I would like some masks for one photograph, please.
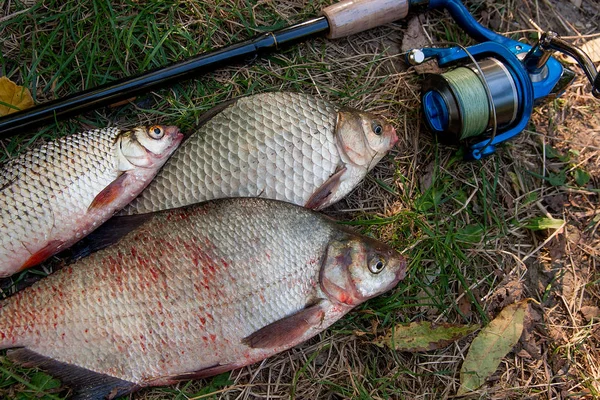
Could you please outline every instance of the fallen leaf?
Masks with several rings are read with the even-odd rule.
[[[24,109],[32,107],[34,103],[30,92],[27,88],[17,85],[9,79],[3,76],[4,77],[0,77],[0,116],[4,116],[18,111]]]
[[[524,227],[534,231],[548,229],[558,229],[562,227],[565,220],[546,217],[536,217],[529,220],[524,226]]]
[[[471,301],[469,297],[465,291],[462,285],[459,288],[458,293],[460,298],[457,303],[457,306],[462,316],[467,319],[471,317],[472,316],[471,305]]]
[[[479,329],[479,325],[438,324],[433,324],[430,322],[425,321],[423,322],[414,322],[407,325],[401,324],[397,325],[384,336],[373,341],[374,344],[380,347],[386,346],[395,350],[411,352],[417,352],[434,350],[442,348],[447,346],[453,342]]]
[[[600,319],[600,308],[599,308],[595,306],[582,306],[580,310],[584,317],[588,322],[590,322],[594,319]]]
[[[497,369],[501,361],[511,350],[518,341],[523,331],[524,318],[528,305],[528,299],[512,304],[503,309],[498,316],[485,327],[473,341],[461,368],[460,375],[461,385],[456,395],[463,395],[480,387]]]
[[[587,41],[579,48],[591,58],[593,62],[600,62],[600,37]],[[569,57],[565,57],[568,63],[574,64],[577,62],[573,58]]]

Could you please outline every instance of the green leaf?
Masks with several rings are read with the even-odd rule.
[[[551,172],[547,178],[547,181],[553,186],[563,186],[566,182],[566,171],[562,170],[564,171],[560,171],[558,174],[552,173]]]
[[[478,243],[482,241],[483,237],[484,228],[479,224],[471,224],[457,231],[456,239],[464,242],[473,243]]]
[[[395,350],[411,352],[418,352],[439,349],[447,346],[453,342],[479,329],[479,325],[436,324],[425,321],[423,322],[414,322],[407,325],[403,324],[397,325],[384,336],[377,339],[372,343],[378,346],[382,347],[386,346]]]
[[[551,145],[546,144],[544,145],[545,153],[546,157],[549,159],[557,159],[563,162],[567,162],[569,160],[569,156],[561,154],[558,150],[551,146]]]
[[[517,342],[522,334],[524,317],[528,306],[528,299],[508,306],[501,311],[499,315],[484,328],[473,341],[461,368],[460,375],[461,385],[456,395],[463,395],[480,387],[497,369],[501,361],[511,350]]]
[[[580,168],[578,168],[573,171],[573,175],[578,186],[584,186],[589,182],[591,178],[589,173],[588,173],[584,170]]]
[[[61,382],[59,380],[55,379],[51,376],[42,372],[36,372],[31,376],[30,383],[41,391],[58,388],[61,386]]]
[[[564,224],[564,220],[545,217],[537,217],[529,220],[524,226],[526,228],[534,231],[548,229],[559,229]]]

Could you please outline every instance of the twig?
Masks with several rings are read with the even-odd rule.
[[[3,17],[0,17],[0,23],[7,21],[21,14],[28,12],[31,8],[32,7],[19,11],[16,12]]]

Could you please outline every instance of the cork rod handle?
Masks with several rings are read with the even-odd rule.
[[[409,6],[409,0],[344,0],[325,8],[322,13],[328,21],[330,26],[330,30],[327,37],[331,39],[336,39],[364,31],[374,27],[378,26],[404,18],[408,14]]]

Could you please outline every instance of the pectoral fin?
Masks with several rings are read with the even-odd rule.
[[[306,208],[314,209],[318,209],[322,207],[328,201],[331,196],[339,187],[341,182],[341,178],[348,168],[344,167],[341,167],[326,181],[317,189],[309,199],[305,205]]]
[[[268,325],[260,329],[242,340],[242,343],[253,348],[268,348],[289,347],[290,343],[298,341],[310,328],[319,326],[324,318],[324,310],[325,300],[320,300],[319,302],[296,313]]]
[[[120,396],[128,394],[141,388],[136,384],[107,375],[98,373],[79,367],[65,363],[60,362],[41,355],[25,348],[9,351],[6,356],[12,361],[25,367],[31,368],[35,367],[46,371],[63,382],[66,385],[72,389],[74,393],[72,399],[80,400],[105,399],[115,399]]]
[[[126,185],[125,182],[128,176],[127,172],[122,174],[107,186],[97,195],[89,206],[88,211],[104,208],[114,202],[122,193]]]

